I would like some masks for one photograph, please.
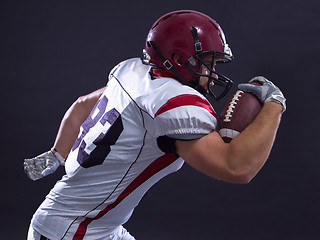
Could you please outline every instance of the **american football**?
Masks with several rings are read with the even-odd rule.
[[[219,128],[219,133],[225,142],[229,143],[236,136],[248,126],[255,118],[261,109],[263,104],[254,94],[237,90],[228,100],[225,105],[221,113],[218,124]],[[254,85],[261,85],[255,82]]]

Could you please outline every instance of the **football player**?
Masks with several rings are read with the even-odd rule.
[[[225,143],[215,130],[217,126],[217,114],[205,96],[209,94],[218,101],[227,93],[232,84],[231,80],[215,70],[217,64],[231,62],[233,57],[222,29],[215,20],[202,13],[189,10],[181,10],[166,14],[158,19],[151,28],[146,39],[143,59],[133,58],[119,63],[110,73],[106,87],[80,98],[72,105],[63,118],[55,143],[51,150],[31,159],[25,159],[24,166],[26,174],[34,181],[55,171],[59,165],[64,165],[66,173],[55,185],[33,216],[27,239],[135,239],[122,226],[129,218],[143,196],[151,186],[170,173],[177,171],[186,162],[207,175],[224,181],[236,183],[248,183],[259,171],[267,159],[274,141],[282,113],[286,109],[285,99],[279,88],[263,77],[256,77],[251,81],[258,81],[263,85],[240,84],[240,89],[255,93],[265,105],[252,123],[229,143]]]

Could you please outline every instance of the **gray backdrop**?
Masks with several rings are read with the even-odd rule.
[[[249,185],[235,185],[221,182],[203,175],[186,165],[178,173],[168,176],[151,189],[136,210],[126,227],[137,239],[217,239],[222,240],[244,239],[248,240],[265,239],[299,239],[304,240],[320,239],[320,220],[319,213],[320,181],[318,148],[319,122],[318,107],[320,4],[318,0],[264,0],[228,0],[222,1],[210,0],[114,1],[74,1],[8,0],[1,2],[0,12],[1,32],[1,120],[2,158],[0,178],[4,191],[1,197],[1,239],[24,239],[33,213],[55,182],[63,173],[62,169],[47,178],[34,182],[27,179],[23,172],[22,164],[25,157],[33,157],[49,149],[52,145],[61,119],[65,111],[77,97],[104,86],[108,72],[116,64],[126,58],[140,56],[146,35],[152,23],[163,14],[169,11],[181,9],[192,9],[202,11],[218,21],[223,28],[235,56],[234,62],[218,69],[238,83],[248,81],[252,76],[263,75],[276,83],[283,91],[288,100],[288,109],[284,115],[274,148],[266,165]],[[223,103],[219,102],[215,106],[219,113]]]

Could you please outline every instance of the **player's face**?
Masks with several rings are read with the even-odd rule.
[[[202,74],[209,75],[214,78],[218,79],[218,75],[215,74],[210,71],[206,66],[210,67],[212,63],[212,55],[206,56],[203,60],[206,65],[207,66],[203,65],[202,68]],[[209,78],[207,77],[201,76],[199,81],[199,85],[200,85],[207,91],[208,91],[208,87],[207,82],[208,84]],[[215,59],[214,62],[212,69],[213,70],[215,71],[216,61]],[[210,86],[214,85],[213,81],[211,81],[210,84]]]

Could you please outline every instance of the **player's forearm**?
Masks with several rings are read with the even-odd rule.
[[[78,106],[77,108],[77,102],[75,102],[68,110],[65,114],[62,120],[55,140],[54,147],[60,153],[62,157],[66,158],[69,153],[70,152],[75,141],[79,133],[81,124],[83,123],[84,119],[84,117],[78,117],[82,115],[80,115],[80,111],[81,111]]]
[[[266,103],[257,117],[244,131],[232,140],[228,147],[229,149],[229,155],[228,162],[231,169],[232,169],[241,175],[243,171],[244,182],[249,182],[258,172],[267,160],[273,145],[278,127],[280,123],[282,106],[273,102]]]

